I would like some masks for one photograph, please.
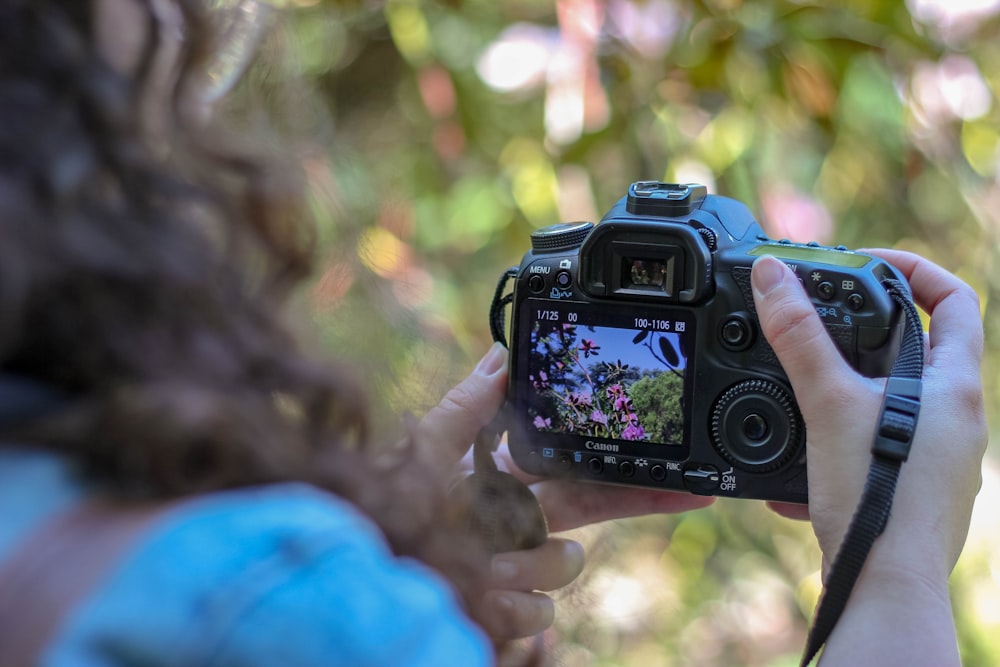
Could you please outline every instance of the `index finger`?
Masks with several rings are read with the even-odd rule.
[[[470,375],[449,391],[437,406],[431,409],[415,427],[418,454],[435,463],[455,463],[468,450],[482,428],[488,425],[496,416],[504,400],[507,374],[507,350],[499,344],[494,345]]]
[[[638,487],[615,486],[561,479],[554,479],[536,483],[531,486],[546,516],[550,532],[558,532],[602,521],[653,514],[676,513],[706,507],[715,502],[713,497],[695,495],[684,492]]]
[[[550,532],[558,532],[608,520],[627,518],[652,514],[675,513],[706,507],[714,503],[714,498],[663,489],[618,486],[565,479],[549,479],[523,472],[517,465],[510,453],[508,443],[502,442],[495,455],[498,467],[529,485],[538,500],[547,519]]]
[[[977,368],[983,352],[983,333],[978,295],[969,285],[948,271],[927,259],[905,251],[882,249],[874,249],[864,251],[888,261],[900,271],[908,281],[912,289],[916,303],[930,315],[930,331],[931,365],[943,367],[956,364],[964,367],[971,364]]]

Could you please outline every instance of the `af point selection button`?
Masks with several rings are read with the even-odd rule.
[[[700,495],[712,495],[719,486],[721,478],[721,476],[717,468],[713,466],[705,464],[701,464],[694,467],[685,469],[682,476],[685,487],[692,493]]]

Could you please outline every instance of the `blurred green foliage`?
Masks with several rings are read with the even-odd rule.
[[[287,0],[283,19],[238,94],[267,95],[284,130],[299,138],[326,257],[307,304],[321,328],[325,346],[370,376],[377,421],[395,424],[394,413],[423,411],[470,368],[490,344],[487,308],[501,270],[520,261],[532,229],[562,220],[599,218],[635,179],[703,181],[712,191],[746,201],[772,236],[866,247],[891,246],[918,251],[957,273],[979,291],[988,336],[984,376],[990,417],[997,414],[1000,277],[995,269],[1000,209],[1000,4],[934,1],[652,0],[485,0],[354,2]],[[579,531],[591,552],[589,572],[562,600],[552,651],[566,665],[794,665],[819,588],[819,559],[808,526],[776,518],[757,502],[719,502],[711,509],[679,517],[647,517]],[[952,580],[964,659],[968,665],[1000,664],[1000,551],[989,507],[996,481],[991,462],[968,548]]]

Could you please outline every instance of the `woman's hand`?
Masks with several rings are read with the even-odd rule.
[[[908,461],[903,463],[891,515],[884,533],[875,543],[848,607],[829,643],[824,659],[842,658],[845,664],[948,664],[957,659],[946,581],[965,543],[975,497],[981,484],[981,464],[987,440],[980,375],[983,335],[977,295],[964,282],[927,260],[901,251],[870,251],[895,265],[909,281],[917,304],[930,315],[919,422]],[[787,373],[806,424],[809,491],[808,514],[824,556],[824,571],[836,554],[861,495],[871,460],[870,451],[885,381],[861,377],[843,360],[793,273],[778,260],[764,256],[753,265],[752,284],[761,327]],[[788,506],[775,506],[784,515],[802,514]],[[893,658],[888,663],[867,651],[882,651]],[[864,655],[862,662],[849,661]]]
[[[483,599],[482,617],[491,635],[500,639],[530,636],[547,628],[554,621],[554,603],[543,591],[551,591],[568,585],[581,573],[584,561],[583,547],[572,540],[552,537],[535,549],[496,554],[493,558],[493,590]],[[470,445],[481,429],[492,422],[503,403],[507,380],[507,349],[495,343],[470,376],[457,385],[417,426],[418,455],[439,465],[457,461],[464,455],[463,468],[472,470]],[[545,513],[550,531],[556,532],[604,520],[662,512],[670,513],[707,506],[714,499],[681,493],[532,478],[519,471],[510,459],[506,447],[502,445],[496,458],[499,466],[529,484]]]

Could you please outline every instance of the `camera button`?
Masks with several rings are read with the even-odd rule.
[[[565,270],[563,270],[556,273],[555,278],[555,282],[558,287],[562,289],[565,289],[571,286],[573,281],[570,272]]]
[[[661,465],[657,464],[650,467],[650,477],[654,480],[652,481],[661,482],[665,480],[667,472],[665,467]]]
[[[721,478],[718,469],[710,465],[703,464],[693,468],[686,469],[683,473],[683,480],[686,488],[691,492],[697,494],[711,494],[718,488]]]
[[[621,476],[626,478],[630,478],[634,475],[635,469],[634,464],[630,461],[624,461],[619,464],[619,472]]]
[[[822,299],[828,301],[834,297],[836,293],[836,289],[832,282],[825,281],[818,284],[816,288],[818,296]]]
[[[544,278],[540,275],[536,274],[530,277],[528,281],[528,286],[531,291],[537,293],[541,293],[543,290],[544,292],[545,284]]]
[[[747,323],[741,318],[731,317],[722,324],[721,331],[721,337],[723,342],[728,348],[735,349],[742,349],[747,345],[751,337],[751,330]]]
[[[853,293],[848,296],[847,300],[847,304],[850,309],[854,311],[859,311],[864,307],[865,303],[865,299],[861,294],[857,293]]]

